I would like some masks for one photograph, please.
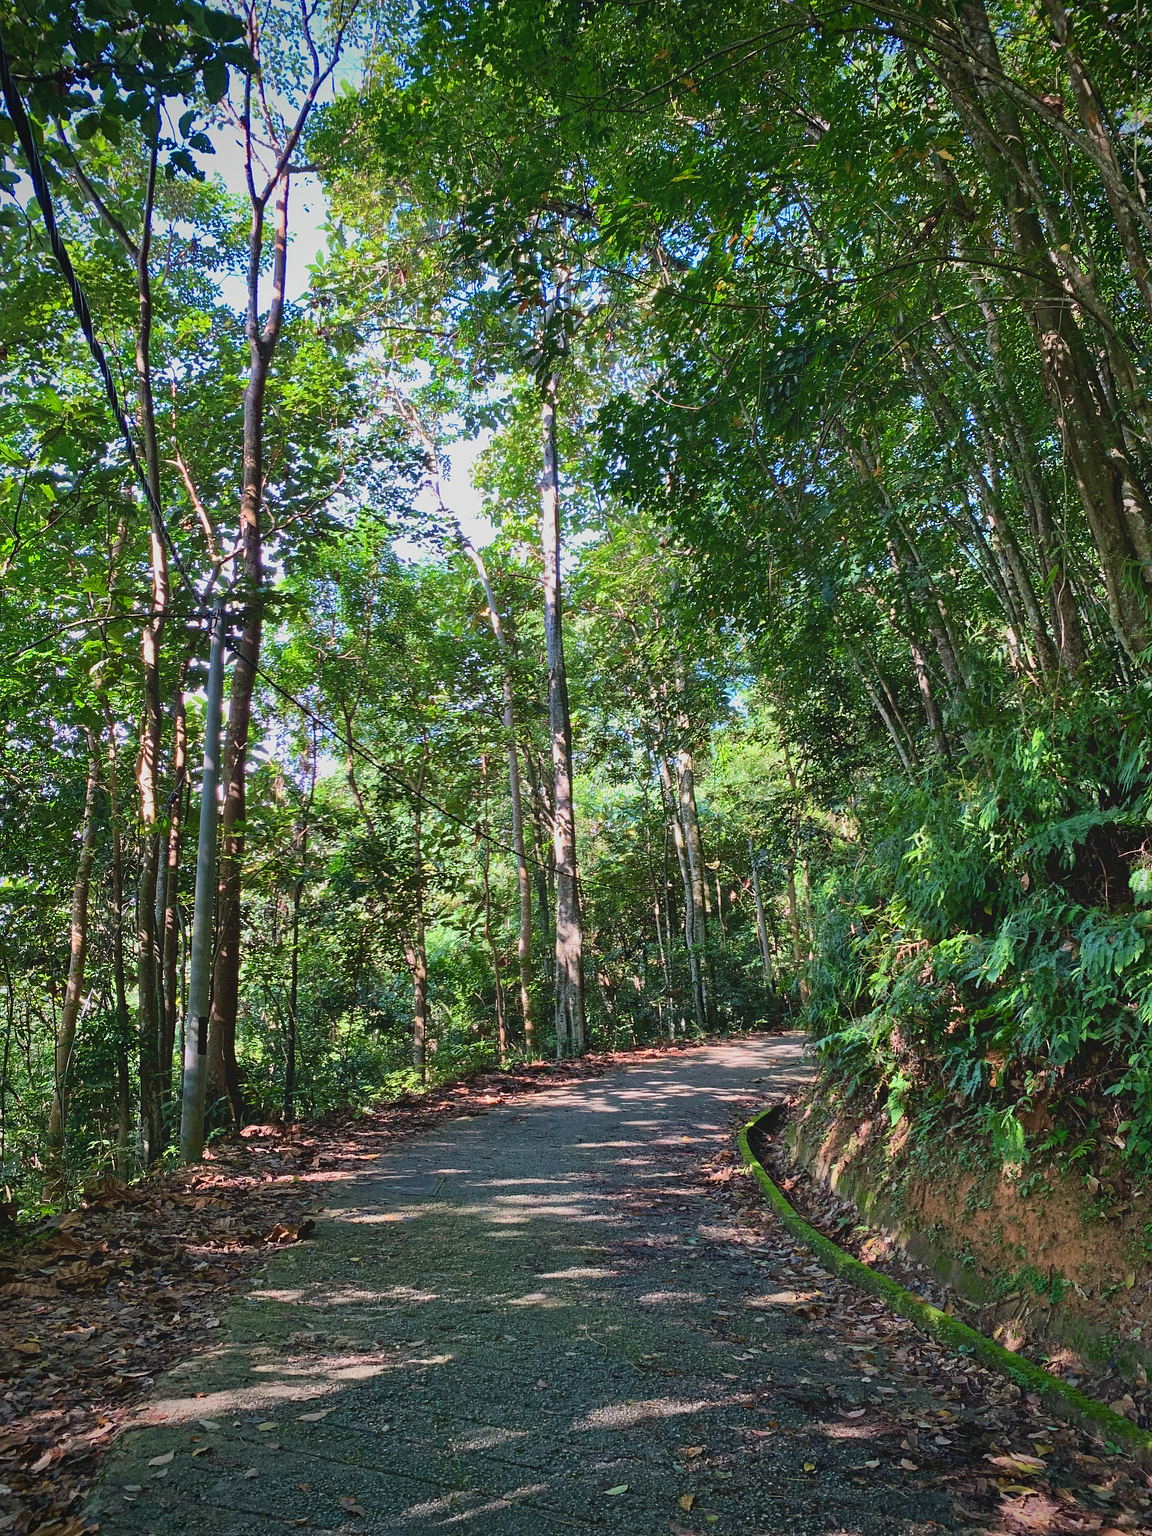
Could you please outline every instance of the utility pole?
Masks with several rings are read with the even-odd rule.
[[[189,960],[188,1007],[184,1046],[180,1154],[183,1165],[199,1162],[203,1151],[205,1104],[208,1073],[209,984],[212,972],[217,810],[217,791],[219,782],[225,621],[223,602],[218,599],[213,610],[205,719],[205,730],[192,937]]]

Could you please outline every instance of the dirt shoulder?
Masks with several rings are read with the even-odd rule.
[[[766,1147],[765,1166],[805,1219],[847,1251],[1010,1349],[1032,1360],[1141,1425],[1152,1426],[1152,1399],[1146,1378],[1152,1359],[1143,1336],[1152,1337],[1152,1271],[1144,1245],[1146,1220],[1152,1213],[1143,1189],[1129,1190],[1127,1199],[1096,1200],[1079,1180],[1050,1165],[1005,1171],[994,1158],[975,1163],[969,1149],[953,1154],[946,1145],[928,1171],[924,1149],[915,1148],[880,1115],[862,1116],[858,1105],[819,1093],[793,1104]]]

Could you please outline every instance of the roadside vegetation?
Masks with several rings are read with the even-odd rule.
[[[6,4],[0,20],[10,70],[0,124],[0,1167],[10,1219],[58,1210],[104,1167],[126,1178],[175,1160],[202,1031],[209,1135],[358,1106],[521,1060],[789,1024],[809,1028],[834,1085],[928,1140],[964,1129],[1011,1169],[1047,1157],[1119,1200],[1152,1159],[1152,759],[1152,392],[1148,110],[1135,5],[697,5],[306,5],[301,9]],[[219,828],[209,827],[203,953],[194,948],[200,792],[210,628],[219,603],[226,664]],[[76,314],[82,289],[127,420],[136,468]],[[320,255],[301,270],[302,183],[327,220]],[[49,202],[77,279],[71,294],[44,224]]]

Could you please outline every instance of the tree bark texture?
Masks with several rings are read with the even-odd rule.
[[[44,1185],[46,1198],[55,1203],[63,1200],[68,1189],[65,1148],[67,1113],[70,1090],[70,1066],[82,1005],[88,941],[89,893],[96,843],[96,804],[100,776],[98,743],[90,730],[87,737],[89,753],[86,790],[71,914],[69,963],[65,995],[56,1033],[54,1068],[54,1088],[50,1107],[46,1143],[46,1171]]]
[[[585,1018],[583,965],[583,938],[577,878],[570,712],[564,660],[560,560],[560,504],[556,409],[559,386],[559,375],[553,372],[545,383],[542,407],[543,470],[541,481],[542,535],[544,578],[544,620],[548,677],[548,695],[554,786],[554,841],[556,872],[555,1021],[557,1057],[581,1056],[585,1048]]]
[[[480,553],[469,542],[465,547],[483,586],[488,604],[490,623],[500,651],[502,670],[503,727],[506,742],[514,856],[516,863],[519,901],[518,960],[521,1012],[524,1032],[525,1054],[531,1058],[534,1048],[534,1023],[532,997],[532,892],[526,852],[523,808],[513,703],[513,684],[510,649],[485,562]]]
[[[286,259],[289,179],[286,171],[280,176],[275,212],[272,301],[266,323],[260,327],[258,307],[266,201],[253,197],[249,249],[247,336],[249,345],[249,376],[243,398],[243,436],[240,529],[244,601],[243,627],[232,676],[223,758],[224,783],[218,892],[218,933],[209,1034],[209,1082],[219,1098],[228,1103],[233,1124],[242,1125],[245,1112],[236,1055],[236,1037],[240,976],[242,871],[246,836],[246,764],[254,688],[261,650],[264,603],[262,512],[264,481],[264,410],[266,389],[274,351],[282,329]]]

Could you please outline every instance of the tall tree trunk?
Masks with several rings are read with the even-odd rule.
[[[786,888],[790,933],[794,959],[802,999],[806,1001],[809,994],[808,983],[804,974],[805,956],[801,936],[795,876],[796,864],[796,851],[794,846],[790,848],[786,870]]]
[[[413,927],[402,932],[402,943],[413,986],[413,1064],[426,1080],[429,1030],[428,976],[425,926],[422,830],[422,798],[429,753],[428,742],[425,738],[420,770],[415,785],[408,785],[412,792],[411,811],[413,835],[414,918]]]
[[[145,1167],[158,1160],[164,1146],[160,1068],[161,1007],[161,947],[156,921],[157,886],[160,870],[162,820],[159,799],[159,779],[163,726],[160,665],[162,637],[169,600],[169,576],[164,533],[154,513],[150,513],[152,581],[151,612],[142,632],[144,708],[137,776],[141,810],[141,854],[136,903],[137,931],[137,991],[141,1156]],[[160,468],[150,361],[153,307],[150,282],[151,225],[157,163],[157,144],[153,141],[140,242],[135,250],[138,312],[135,359],[139,421],[147,480],[158,505],[161,497]]]
[[[117,1147],[115,1157],[115,1169],[119,1177],[127,1178],[130,1172],[132,1127],[132,1104],[128,1047],[130,1025],[127,996],[124,938],[124,892],[123,857],[118,777],[118,755],[115,732],[115,721],[105,699],[105,713],[108,732],[106,786],[108,796],[112,843],[111,885],[112,889],[112,952],[116,1023],[115,1043],[117,1076]]]
[[[585,1016],[583,962],[583,938],[577,879],[571,727],[564,657],[560,565],[560,505],[556,409],[560,375],[552,373],[544,386],[542,409],[543,471],[541,478],[542,534],[544,578],[544,619],[548,676],[548,692],[554,785],[554,840],[556,871],[556,947],[555,1006],[556,1049],[558,1057],[582,1055],[585,1048]]]
[[[487,757],[482,754],[481,761],[483,793],[482,875],[484,898],[484,914],[483,933],[491,955],[493,973],[497,1031],[497,1039],[499,1063],[502,1068],[507,1065],[507,1031],[504,988],[502,980],[498,949],[492,927],[492,913],[490,875],[490,828],[488,808]]]
[[[264,605],[264,578],[262,526],[265,394],[274,352],[283,324],[288,215],[289,176],[285,169],[279,176],[275,208],[272,302],[263,328],[259,321],[259,290],[266,208],[272,183],[263,200],[253,195],[249,250],[247,330],[249,349],[249,375],[243,398],[242,485],[240,519],[244,597],[244,625],[232,677],[223,759],[225,787],[222,809],[218,896],[219,937],[214,968],[209,1037],[209,1082],[218,1095],[227,1097],[234,1125],[242,1125],[245,1113],[236,1054],[240,967],[242,872],[246,835],[246,762],[255,680],[260,658]]]
[[[164,1145],[160,1063],[163,1022],[163,967],[161,923],[157,916],[161,855],[159,776],[163,728],[160,664],[162,639],[169,600],[169,577],[164,529],[151,505],[149,511],[152,581],[150,613],[142,629],[143,708],[137,771],[141,816],[141,857],[136,891],[137,1013],[141,1156],[146,1167],[158,1158]],[[137,418],[143,451],[144,470],[155,507],[161,503],[160,463],[150,359],[153,309],[150,274],[150,257],[158,159],[158,138],[151,141],[138,242],[111,212],[76,160],[73,169],[80,188],[135,264],[137,286],[137,317],[134,356],[137,399]],[[117,547],[122,548],[122,535],[118,534]]]
[[[1020,274],[1020,300],[1037,348],[1044,387],[1059,426],[1066,461],[1077,486],[1100,561],[1114,632],[1131,661],[1136,662],[1152,641],[1148,612],[1152,573],[1139,551],[1148,545],[1152,508],[1124,444],[1123,436],[1056,263],[1031,192],[1031,177],[1018,110],[1000,83],[1004,75],[995,38],[982,0],[965,0],[959,9],[959,31],[974,67],[968,72],[954,60],[955,35],[949,22],[947,49],[934,59],[934,68],[944,83],[1001,198]]]
[[[805,965],[808,955],[801,941],[795,874],[798,857],[798,839],[790,845],[787,869],[787,896],[794,960],[797,970],[802,1000],[807,1001],[810,994],[809,983],[805,974]],[[780,741],[788,783],[793,795],[799,796],[799,788],[786,737],[781,733]],[[811,938],[811,913],[807,898],[807,879],[805,866],[805,885],[807,924]]]
[[[284,320],[290,166],[320,90],[340,59],[346,27],[356,12],[352,5],[338,19],[324,61],[312,32],[314,10],[305,8],[301,17],[304,46],[300,57],[311,60],[311,75],[290,128],[270,116],[262,88],[256,87],[252,73],[245,75],[243,108],[238,118],[244,150],[250,217],[247,280],[246,334],[249,350],[249,373],[243,400],[240,536],[244,598],[244,628],[232,677],[223,761],[225,784],[218,896],[219,939],[214,969],[208,1052],[210,1082],[228,1098],[234,1123],[243,1122],[244,1107],[235,1052],[240,970],[242,869],[245,846],[246,762],[255,677],[260,663],[264,601],[262,522],[265,471],[264,458],[265,396],[271,365]],[[266,320],[260,324],[260,279],[265,259],[264,240],[267,210],[275,197],[270,301]],[[264,13],[250,0],[246,8],[247,44],[259,63]],[[254,178],[263,153],[270,148],[276,159],[260,191]],[[264,123],[253,123],[254,98]]]
[[[298,1045],[299,949],[300,915],[303,888],[306,876],[311,813],[314,801],[317,778],[317,755],[316,726],[313,724],[310,752],[310,788],[297,838],[300,866],[293,888],[291,968],[289,1003],[289,1029],[287,1043],[283,1113],[285,1121],[291,1122],[295,1116],[295,1091]]]
[[[1047,591],[1053,630],[1059,651],[1061,665],[1070,675],[1076,675],[1086,663],[1087,653],[1079,609],[1066,566],[1062,540],[1055,524],[1033,435],[1028,429],[1011,373],[1005,364],[998,311],[978,277],[969,279],[982,311],[991,361],[1006,418],[1005,437],[1029,516],[1034,541],[1042,568],[1042,586]]]
[[[662,793],[665,803],[666,824],[671,830],[684,892],[684,939],[688,960],[693,1013],[698,1028],[703,1034],[707,1027],[707,1019],[700,950],[695,941],[695,906],[691,874],[684,831],[678,808],[676,788],[673,783],[664,741],[658,758]]]
[[[162,1116],[166,1134],[171,1135],[172,1072],[179,1004],[177,971],[179,939],[179,873],[187,800],[187,751],[186,714],[183,688],[185,668],[182,664],[173,707],[173,764],[174,782],[170,800],[170,814],[163,879],[158,882],[157,910],[160,917],[161,950],[163,963],[160,995],[163,1006],[158,1060]]]
[[[706,1023],[711,1020],[714,989],[704,983],[707,966],[706,877],[702,844],[694,790],[694,773],[691,753],[681,748],[676,757],[676,787],[679,821],[682,826],[689,874],[691,929],[691,944],[697,959],[697,969],[702,993],[701,1006]]]
[[[413,1064],[424,1081],[427,1077],[427,1058],[429,1013],[428,996],[428,976],[423,917],[418,916],[411,934],[406,929],[402,935],[405,957],[413,986]]]
[[[545,802],[541,780],[537,771],[531,744],[527,743],[524,748],[524,766],[531,793],[529,801],[534,855],[533,875],[536,889],[538,923],[542,940],[544,980],[550,986],[553,978],[553,952],[551,918],[551,885],[553,842],[545,822],[551,822],[551,813]]]
[[[765,989],[769,994],[772,990],[772,975],[769,943],[765,913],[754,846],[751,837],[748,841],[751,875],[755,906],[758,939],[760,948]]]
[[[44,1189],[46,1198],[53,1202],[63,1201],[67,1193],[65,1142],[71,1060],[82,1003],[88,937],[89,891],[96,844],[95,810],[99,780],[99,750],[94,732],[87,731],[89,755],[86,791],[71,916],[69,965],[65,995],[56,1033],[54,1083],[46,1140]]]
[[[303,881],[302,875],[293,885],[292,924],[292,939],[288,1017],[288,1025],[283,1106],[283,1115],[285,1122],[291,1122],[295,1117],[295,1089],[298,1027],[299,939],[300,921],[300,910]]]
[[[518,963],[520,987],[520,1001],[525,1043],[525,1054],[531,1058],[534,1047],[534,1023],[532,1001],[532,892],[525,845],[523,808],[513,705],[513,685],[510,648],[484,560],[478,551],[467,540],[464,547],[476,570],[485,591],[491,626],[500,651],[502,667],[503,723],[507,754],[514,854],[517,871],[519,899]],[[501,1061],[505,1053],[502,1046]]]
[[[648,780],[642,784],[644,799],[644,818],[646,859],[651,887],[658,953],[665,996],[670,999],[672,984],[669,954],[671,939],[671,928],[662,924],[662,910],[661,895],[651,841],[651,821],[648,792]],[[664,884],[667,884],[666,860],[667,828],[664,820],[665,843],[664,848]],[[651,751],[648,755],[649,777],[651,776]]]

